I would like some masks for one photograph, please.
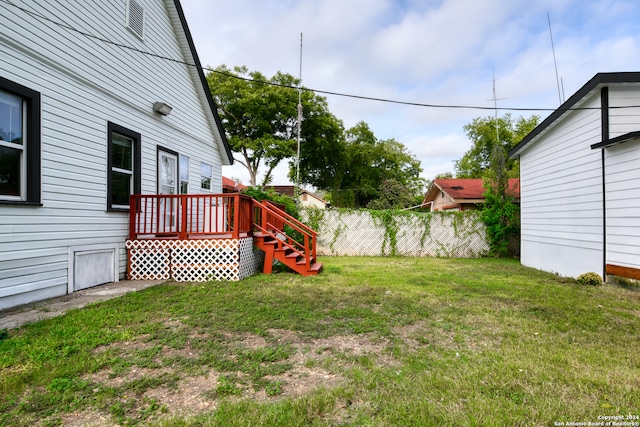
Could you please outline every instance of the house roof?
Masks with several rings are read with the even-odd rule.
[[[439,192],[443,192],[459,203],[466,203],[483,202],[485,198],[484,195],[486,188],[484,188],[484,182],[482,178],[467,178],[463,179],[435,179],[426,194],[423,204],[433,201]],[[520,199],[520,182],[519,178],[509,178],[508,183],[508,194],[517,199]]]
[[[269,188],[273,189],[278,194],[287,196],[291,197],[295,197],[295,186],[291,185],[282,185],[278,186],[270,186]],[[323,203],[328,204],[328,202],[324,200],[315,194],[309,191],[304,189],[300,189],[300,194],[307,194],[311,196],[319,201]]]
[[[224,176],[222,176],[222,186],[223,190],[226,190],[232,192],[238,192],[242,190],[247,188],[248,187],[230,178],[228,178]]]
[[[221,163],[224,165],[233,165],[233,155],[229,144],[220,118],[218,114],[218,109],[212,96],[201,64],[181,5],[179,0],[165,0],[169,14],[175,29],[176,36],[183,52],[185,56],[185,62],[195,66],[188,66],[193,79],[196,83],[196,90],[206,113],[213,132],[219,137],[216,140],[221,156]]]
[[[575,93],[557,109],[553,112],[543,121],[509,152],[509,158],[517,158],[525,148],[535,141],[550,128],[563,116],[573,109],[578,108],[588,95],[600,88],[610,84],[640,84],[640,72],[617,72],[613,73],[598,73]]]
[[[308,195],[313,198],[326,205],[330,203],[328,202],[317,195],[313,193],[306,190],[302,190],[301,193],[304,194]]]
[[[269,188],[273,189],[276,193],[287,196],[294,197],[295,193],[295,186],[291,185],[282,185],[278,186],[270,186]]]

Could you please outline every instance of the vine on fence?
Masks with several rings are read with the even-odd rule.
[[[407,230],[402,235],[404,242],[412,237],[419,241],[420,250],[424,251],[425,247],[433,233],[431,220],[435,217],[441,219],[442,226],[449,225],[453,230],[454,241],[448,244],[431,239],[431,247],[437,247],[436,256],[452,256],[468,246],[468,240],[472,235],[477,234],[476,245],[480,245],[474,253],[482,256],[488,248],[482,248],[486,245],[484,228],[478,212],[450,212],[420,213],[391,210],[370,210],[362,209],[358,210],[341,208],[328,211],[313,209],[306,209],[302,211],[306,223],[312,228],[325,235],[325,240],[330,240],[329,245],[331,252],[336,253],[336,246],[342,237],[349,231],[347,223],[349,217],[368,217],[378,229],[382,228],[383,236],[380,251],[381,255],[402,255],[402,251],[398,247],[401,229]],[[329,224],[329,213],[334,219],[335,225]]]
[[[307,216],[306,219],[306,225],[307,225],[314,230],[319,230],[324,217],[325,210],[321,209],[307,209],[305,211]]]
[[[386,256],[385,247],[390,247],[390,256],[395,256],[397,253],[397,238],[399,227],[396,217],[399,213],[398,211],[382,210],[367,210],[376,224],[376,225],[384,227],[384,233],[383,244],[381,250],[383,256]]]

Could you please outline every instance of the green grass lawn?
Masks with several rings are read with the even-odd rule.
[[[322,258],[325,269],[318,277],[303,277],[288,273],[256,276],[243,281],[161,285],[7,332],[0,341],[0,426],[100,425],[221,426],[269,425],[480,426],[530,426],[602,421],[604,417],[623,415],[640,424],[640,293],[609,285],[586,287],[573,281],[522,267],[515,261],[487,259],[344,258]]]

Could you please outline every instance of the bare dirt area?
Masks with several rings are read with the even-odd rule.
[[[267,373],[256,379],[255,373],[242,370],[226,371],[215,369],[205,363],[206,353],[188,339],[185,345],[178,349],[167,346],[160,346],[144,336],[137,340],[97,348],[93,353],[98,357],[111,357],[124,366],[111,366],[100,371],[86,375],[83,379],[93,385],[95,393],[105,389],[116,390],[121,394],[114,398],[111,407],[123,406],[127,417],[139,420],[141,414],[153,409],[154,413],[146,419],[157,419],[167,416],[191,416],[214,411],[223,399],[235,400],[246,399],[265,401],[301,396],[320,388],[329,389],[337,387],[346,380],[340,373],[349,363],[349,357],[368,356],[379,366],[393,365],[394,359],[384,352],[390,341],[383,338],[376,338],[366,335],[341,335],[318,339],[303,339],[294,331],[270,328],[265,335],[220,333],[228,347],[228,353],[221,356],[235,361],[248,352],[260,352],[282,347],[287,348],[289,353],[279,361],[260,361],[259,366]],[[113,425],[115,420],[112,414],[91,409],[83,412],[69,414],[60,418],[64,426],[100,426]],[[169,327],[180,330],[179,322],[173,321]],[[190,335],[191,339],[203,339],[203,335]],[[183,369],[185,363],[196,367],[188,370]],[[275,373],[269,371],[271,365],[279,367]],[[140,355],[150,356],[143,360]]]

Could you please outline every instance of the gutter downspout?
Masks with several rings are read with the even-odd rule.
[[[601,151],[602,188],[603,230],[603,252],[602,277],[605,282],[607,281],[606,271],[607,255],[607,221],[606,198],[606,177],[605,150],[604,147]],[[601,90],[601,137],[602,141],[607,141],[609,138],[609,94],[608,87],[603,87]]]

